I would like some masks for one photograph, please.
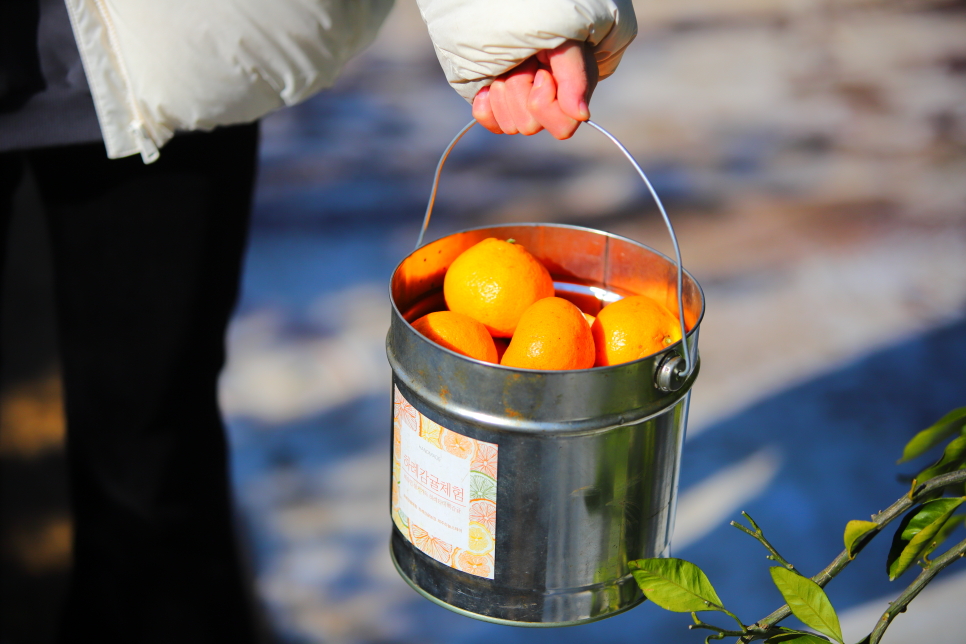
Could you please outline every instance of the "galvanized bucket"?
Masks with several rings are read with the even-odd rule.
[[[469,617],[510,625],[550,627],[587,623],[625,611],[644,600],[627,566],[628,560],[667,555],[673,528],[678,474],[691,388],[698,371],[697,337],[705,303],[696,281],[669,258],[635,241],[593,229],[554,224],[522,224],[469,229],[419,247],[399,264],[391,280],[392,319],[386,345],[393,378],[393,443],[391,472],[392,560],[405,581],[429,600]],[[592,308],[629,294],[646,294],[680,313],[687,339],[645,359],[615,366],[569,371],[542,371],[508,368],[467,358],[427,340],[409,324],[427,312],[443,309],[442,281],[449,264],[467,248],[488,237],[515,239],[549,268],[559,295]],[[437,168],[436,181],[449,152],[472,122],[451,142]],[[435,183],[423,230],[428,223],[436,188]],[[646,180],[629,153],[617,143]]]

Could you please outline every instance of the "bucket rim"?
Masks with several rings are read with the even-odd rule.
[[[399,310],[392,292],[395,276],[406,261],[421,248],[454,235],[503,227],[543,227],[567,229],[597,234],[630,243],[650,251],[676,268],[676,262],[663,253],[643,243],[622,235],[589,227],[572,224],[536,222],[515,223],[483,225],[459,230],[442,236],[425,243],[409,253],[398,262],[390,277],[389,284],[389,298],[393,313],[409,327],[411,331],[423,341],[453,356],[476,364],[494,367],[511,372],[542,374],[558,372],[563,373],[605,372],[648,360],[653,360],[658,356],[671,355],[672,351],[680,347],[680,340],[658,352],[647,355],[632,361],[618,364],[583,369],[545,370],[511,367],[479,360],[454,351],[429,339],[417,331]],[[700,296],[701,308],[695,322],[687,332],[686,337],[691,340],[701,325],[706,311],[706,298],[703,288],[694,276],[682,266],[682,273],[689,278],[696,288]]]

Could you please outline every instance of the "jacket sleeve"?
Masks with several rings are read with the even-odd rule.
[[[66,0],[73,30],[89,84],[109,158],[117,158],[139,153],[147,163],[157,158],[159,148],[178,131],[205,130],[221,125],[249,122],[283,106],[297,103],[331,85],[347,60],[370,43],[392,5],[390,0],[143,0]]]
[[[553,48],[570,39],[592,44],[602,79],[608,77],[616,68],[624,51],[637,34],[637,24],[631,0],[418,0],[423,19],[427,24],[440,63],[451,86],[468,101],[472,101],[479,89],[487,85],[497,76],[511,69],[540,50]]]

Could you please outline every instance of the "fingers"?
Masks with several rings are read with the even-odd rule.
[[[474,101],[474,117],[490,131],[497,133],[533,135],[543,129],[539,122],[529,111],[527,105],[532,87],[534,75],[538,66],[536,59],[532,57],[512,70],[495,79],[490,86],[480,91]]]
[[[540,69],[535,76],[533,88],[528,103],[529,111],[540,124],[554,137],[561,140],[571,137],[580,123],[563,112],[558,99],[559,90],[551,73],[544,69]]]
[[[494,116],[490,105],[489,96],[490,87],[485,87],[479,91],[474,99],[472,110],[473,118],[488,130],[496,134],[501,134],[502,132]]]
[[[588,46],[576,41],[568,41],[554,49],[541,51],[508,72],[496,78],[490,86],[479,91],[473,103],[473,115],[485,128],[495,133],[532,135],[545,128],[557,139],[566,139],[573,135],[580,123],[590,117],[588,102],[598,80],[597,64]]]
[[[538,67],[535,57],[531,57],[508,74],[503,85],[504,90],[503,95],[509,118],[518,131],[525,135],[531,135],[538,132],[543,128],[530,112],[528,108],[528,102],[532,89],[534,77]]]
[[[495,80],[490,86],[490,105],[497,123],[503,132],[509,135],[517,134],[519,130],[514,122],[513,118],[507,103],[507,97],[505,83],[502,77]]]
[[[598,79],[597,65],[589,49],[582,43],[574,41],[567,42],[546,53],[546,58],[557,86],[557,99],[564,114],[578,121],[584,121],[590,118],[588,103]]]

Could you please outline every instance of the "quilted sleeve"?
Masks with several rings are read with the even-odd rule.
[[[615,70],[625,49],[636,36],[637,24],[631,0],[418,0],[423,19],[427,24],[437,55],[448,80],[455,90],[468,101],[472,101],[479,89],[489,84],[493,78],[510,69],[540,50],[554,48],[569,39],[587,42],[593,46],[602,79]]]
[[[74,34],[95,104],[109,158],[117,158],[139,153],[147,163],[158,158],[159,148],[178,131],[209,130],[217,126],[249,122],[283,106],[297,103],[331,85],[347,60],[370,43],[393,4],[390,0],[133,0],[66,0]]]

